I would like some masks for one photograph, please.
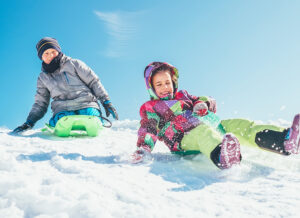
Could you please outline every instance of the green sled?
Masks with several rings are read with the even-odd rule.
[[[100,117],[95,116],[85,115],[72,115],[68,116],[65,116],[58,120],[55,127],[50,126],[49,124],[44,124],[46,125],[42,130],[43,132],[47,131],[52,133],[60,137],[77,136],[89,136],[94,137],[99,135],[99,133],[103,128],[103,126],[99,118]]]

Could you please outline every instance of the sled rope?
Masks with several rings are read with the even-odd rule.
[[[102,116],[102,115],[98,116],[100,117],[102,122],[103,126],[103,127],[110,128],[112,127],[112,122],[108,119]],[[104,125],[104,122],[102,120],[104,120],[108,122],[110,124],[108,126]]]

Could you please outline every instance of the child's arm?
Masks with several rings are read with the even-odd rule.
[[[115,118],[113,119],[118,119],[118,115],[115,109],[110,101],[108,94],[106,91],[99,78],[92,69],[88,67],[85,63],[81,61],[76,59],[71,60],[75,68],[75,70],[77,74],[84,83],[91,89],[93,93],[101,103],[103,106],[105,110],[107,118],[110,114]]]
[[[103,105],[105,101],[109,101],[109,97],[107,92],[101,82],[99,78],[91,68],[87,66],[84,62],[81,61],[76,59],[73,59],[71,60],[75,68],[77,74],[80,78],[93,92],[95,96],[98,98]]]
[[[138,138],[137,145],[138,149],[132,154],[131,158],[131,162],[136,164],[142,162],[146,159],[151,158],[151,152],[153,149],[157,140],[157,125],[159,122],[159,118],[155,112],[153,110],[153,105],[151,105],[151,102],[148,102],[143,105],[142,106],[140,110],[141,121],[141,125],[138,132]]]
[[[141,125],[138,132],[138,138],[137,147],[139,147],[143,148],[148,151],[152,151],[154,147],[158,137],[157,136],[157,131],[158,131],[157,127],[159,122],[159,116],[157,115],[153,109],[152,105],[146,103],[141,107],[140,111],[141,121],[140,123]]]
[[[187,92],[186,93],[189,99],[193,101],[194,108],[198,103],[202,103],[204,102],[207,106],[209,111],[214,112],[212,113],[216,113],[216,100],[214,98],[206,96],[202,96],[198,97],[191,95]]]
[[[39,76],[37,83],[37,89],[35,97],[35,101],[29,114],[26,122],[30,124],[32,126],[39,120],[44,116],[47,111],[50,100],[50,93],[42,81],[40,77]]]

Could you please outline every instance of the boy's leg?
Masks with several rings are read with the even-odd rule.
[[[80,115],[88,115],[95,116],[99,117],[100,120],[103,125],[103,121],[104,122],[101,115],[101,111],[95,108],[85,108],[83,109],[77,110],[76,113]]]
[[[284,148],[283,142],[287,133],[284,128],[273,125],[260,125],[256,124],[252,121],[245,119],[230,119],[221,121],[221,125],[222,124],[226,132],[234,133],[239,140],[241,144],[257,147],[281,154],[288,155]]]
[[[62,117],[71,115],[75,115],[75,112],[73,111],[62,111],[58,113],[53,116],[49,121],[49,125],[53,127],[55,127],[55,126],[59,119],[63,118]]]
[[[89,107],[91,108],[87,108],[81,109],[76,111],[76,114],[81,115],[87,115],[96,116],[100,116],[101,114],[99,110],[95,108],[93,108]]]

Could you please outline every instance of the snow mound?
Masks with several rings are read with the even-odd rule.
[[[136,149],[137,131],[139,125],[138,121],[125,120],[113,122],[113,128],[103,130],[99,136],[94,138],[86,137],[59,138],[36,130],[31,130],[20,136],[11,136],[8,128],[0,128],[0,217],[34,217],[38,218],[97,217],[220,217],[298,217],[297,213],[300,202],[300,155],[286,157],[255,149],[242,147],[243,160],[241,165],[225,171],[219,171],[206,157],[199,155],[193,158],[182,158],[170,154],[167,149],[162,143],[158,143],[153,153],[153,160],[145,164],[133,165],[128,161],[131,153]]]

